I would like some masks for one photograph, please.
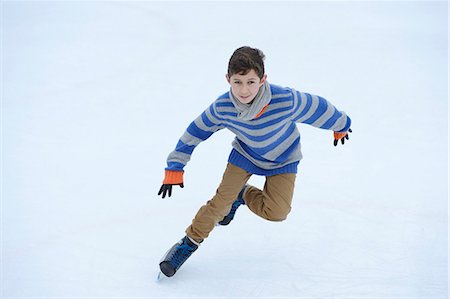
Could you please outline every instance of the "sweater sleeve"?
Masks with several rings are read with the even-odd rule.
[[[190,159],[193,152],[197,145],[206,140],[212,135],[212,134],[225,127],[221,124],[221,120],[217,115],[215,108],[215,103],[213,103],[200,115],[190,124],[179,140],[174,150],[169,155],[167,159],[167,166],[165,170],[170,172],[177,171],[181,172]]]
[[[351,125],[351,119],[342,111],[340,111],[328,101],[322,97],[293,90],[293,109],[292,120],[299,123],[309,124],[315,127],[323,129],[332,130],[336,132],[347,132]]]

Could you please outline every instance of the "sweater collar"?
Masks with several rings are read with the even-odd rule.
[[[245,104],[240,102],[233,94],[231,88],[230,89],[229,93],[231,101],[236,109],[237,109],[238,113],[237,117],[244,120],[251,120],[262,114],[261,113],[262,111],[268,105],[272,97],[269,82],[268,84],[267,79],[264,84],[260,88],[254,100],[249,104]]]

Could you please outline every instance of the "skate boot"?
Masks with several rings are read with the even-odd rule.
[[[161,271],[165,276],[169,277],[173,276],[176,272],[182,265],[192,254],[199,246],[192,241],[186,236],[171,247],[165,255],[159,265]]]
[[[245,185],[238,195],[237,199],[233,202],[230,212],[224,217],[224,219],[217,223],[220,225],[224,226],[229,224],[234,218],[236,212],[240,205],[245,205],[245,202],[243,198],[243,195],[248,185]]]

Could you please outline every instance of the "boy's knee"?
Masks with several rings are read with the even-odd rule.
[[[267,220],[274,222],[281,222],[287,219],[287,216],[283,216],[285,217],[276,217],[268,218]]]
[[[288,215],[290,211],[290,207],[288,210],[280,211],[266,210],[264,214],[265,217],[263,217],[267,220],[275,222],[280,222],[286,220]]]

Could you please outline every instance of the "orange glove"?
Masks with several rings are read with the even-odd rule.
[[[172,194],[172,186],[177,185],[178,185],[182,188],[184,188],[183,180],[183,176],[184,172],[183,171],[179,171],[165,170],[165,177],[162,185],[158,193],[158,196],[162,194],[162,198],[166,198],[165,197],[167,193],[170,198]]]
[[[348,132],[334,132],[334,146],[337,146],[339,140],[341,140],[342,144],[346,143],[345,142],[345,139],[349,139],[348,133],[350,132],[351,134],[352,130],[350,129],[349,128]]]

